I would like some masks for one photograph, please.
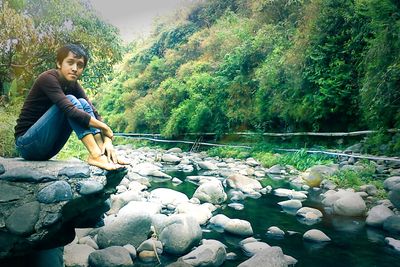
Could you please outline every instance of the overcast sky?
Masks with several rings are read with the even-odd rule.
[[[144,36],[149,33],[152,25],[152,21],[158,16],[162,16],[171,14],[185,4],[193,2],[193,0],[90,0],[95,10],[97,10],[99,14],[102,18],[120,29],[121,36],[124,41],[128,42],[133,41],[135,37]]]

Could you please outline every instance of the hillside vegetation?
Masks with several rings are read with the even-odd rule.
[[[95,103],[103,116],[116,132],[160,133],[171,138],[190,132],[213,132],[218,133],[245,131],[266,132],[379,130],[378,134],[371,136],[366,142],[369,152],[398,155],[400,151],[400,134],[388,135],[385,130],[400,127],[400,2],[394,0],[200,0],[190,8],[178,11],[175,16],[158,20],[153,29],[151,36],[123,47],[117,29],[97,17],[88,0],[72,0],[67,2],[59,0],[2,0],[0,4],[0,118],[0,155],[13,155],[13,129],[23,98],[39,73],[54,66],[54,53],[56,48],[67,42],[78,42],[89,48],[91,59],[81,81],[90,95],[95,95]]]
[[[89,94],[94,95],[101,83],[108,79],[109,75],[112,74],[113,64],[121,59],[123,49],[117,29],[97,17],[88,0],[72,0],[68,1],[56,0],[1,0],[0,5],[0,133],[0,156],[15,156],[14,143],[14,127],[24,99],[35,79],[40,73],[48,69],[56,67],[55,60],[55,53],[57,48],[66,43],[79,43],[86,47],[90,52],[89,66],[82,76],[81,83]]]
[[[200,2],[189,10],[178,12],[175,17],[159,22],[155,27],[151,37],[131,44],[123,61],[116,70],[112,81],[102,86],[102,93],[98,95],[97,103],[115,130],[123,132],[154,132],[173,137],[187,132],[202,132],[269,131],[280,132],[303,131],[347,131],[369,129],[385,129],[400,127],[400,12],[400,2],[391,0],[210,0]],[[400,148],[400,138],[379,134],[370,142],[377,143],[390,143],[389,149],[392,153]]]

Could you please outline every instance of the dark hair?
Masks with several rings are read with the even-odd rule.
[[[69,52],[71,52],[77,57],[83,57],[84,59],[84,67],[86,67],[89,57],[87,52],[83,46],[76,44],[67,44],[57,50],[57,62],[60,64],[62,64],[63,60],[68,56]]]

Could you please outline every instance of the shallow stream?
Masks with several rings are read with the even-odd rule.
[[[323,208],[317,200],[319,194],[310,191],[309,198],[303,202],[303,207],[312,207],[321,210],[324,215],[322,221],[312,225],[303,224],[295,215],[284,212],[276,202],[288,199],[284,197],[279,197],[272,194],[267,194],[258,199],[246,198],[242,203],[245,209],[235,210],[225,204],[215,212],[224,214],[230,218],[236,218],[246,220],[251,223],[254,233],[254,237],[273,246],[280,246],[285,254],[298,259],[297,267],[303,266],[322,267],[346,267],[353,266],[368,267],[372,266],[383,267],[400,266],[400,253],[385,245],[384,238],[388,236],[398,239],[400,237],[391,235],[385,231],[365,226],[365,218],[349,218],[330,215],[324,212]],[[232,261],[228,260],[221,266],[237,266],[248,258],[243,252],[237,243],[245,238],[224,233],[220,233],[203,225],[203,239],[217,239],[227,246],[227,252],[233,252],[237,254],[237,259]],[[151,190],[161,187],[170,188],[185,193],[190,199],[196,189],[196,185],[185,180],[186,175],[198,175],[193,173],[187,174],[180,172],[167,172],[172,176],[180,179],[184,182],[179,185],[173,185],[171,181],[153,182]],[[303,241],[302,234],[311,229],[319,229],[331,238],[331,242],[323,244],[317,244]],[[285,237],[281,239],[275,239],[266,235],[269,226],[276,226],[285,231]],[[272,187],[290,188],[290,184],[284,180],[271,180]],[[163,267],[177,259],[164,254],[161,259]],[[289,235],[288,231],[297,232]]]

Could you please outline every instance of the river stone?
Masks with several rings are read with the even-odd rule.
[[[226,258],[226,252],[225,245],[219,241],[215,240],[203,240],[201,245],[187,254],[181,257],[182,261],[183,261],[193,266],[219,266],[223,264]]]
[[[138,253],[138,258],[143,262],[147,263],[156,262],[157,260],[157,254],[153,251],[155,250],[145,250]]]
[[[323,215],[321,211],[317,209],[308,207],[302,207],[304,208],[300,208],[295,215],[303,217],[307,217],[307,214],[311,213],[316,215],[317,218],[319,218],[323,217]]]
[[[263,189],[259,181],[255,179],[250,178],[240,174],[232,174],[226,180],[229,186],[235,189],[238,189],[245,193],[250,193],[256,191],[254,190],[259,190]]]
[[[212,217],[212,212],[209,208],[208,203],[203,203],[202,205],[190,203],[181,203],[176,207],[175,212],[177,214],[187,214],[193,216],[197,221],[200,225],[202,225],[206,224],[208,220]]]
[[[235,219],[231,219],[225,224],[224,229],[225,231],[232,234],[244,236],[249,236],[253,235],[253,230],[251,226],[250,222],[249,222],[245,220]]]
[[[81,165],[79,166],[72,166],[74,167],[69,166],[65,167],[59,171],[58,176],[66,176],[69,178],[89,178],[90,176],[90,169],[88,165]]]
[[[139,253],[143,251],[153,251],[155,248],[158,254],[162,254],[163,250],[163,246],[161,242],[161,241],[158,240],[153,238],[151,238],[142,242],[136,250],[138,254]]]
[[[283,238],[285,234],[284,231],[279,228],[275,226],[270,226],[272,227],[269,227],[267,231],[267,235],[274,238]]]
[[[282,188],[278,188],[274,190],[274,194],[278,196],[287,197],[291,199],[293,199],[302,200],[307,199],[307,195],[305,193],[296,191],[294,190],[286,189]]]
[[[386,243],[391,247],[397,251],[400,251],[400,240],[395,239],[390,237],[386,237],[385,239],[385,243]]]
[[[323,179],[320,184],[320,187],[323,189],[329,190],[333,190],[337,188],[337,185],[332,181],[328,179]]]
[[[198,162],[198,164],[201,169],[208,170],[215,170],[219,168],[212,162],[210,161],[204,161],[202,162]]]
[[[48,204],[62,201],[66,201],[72,199],[72,191],[70,186],[67,182],[63,181],[57,181],[53,183],[52,183],[41,190],[39,191],[37,195],[37,199],[39,202]]]
[[[279,164],[278,164],[276,165],[275,165],[271,167],[267,170],[268,173],[273,174],[278,174],[276,175],[282,174],[286,172],[285,169],[285,167]]]
[[[352,193],[344,196],[340,198],[336,201],[334,202],[333,209],[334,213],[339,215],[346,216],[364,216],[366,211],[366,205],[364,200],[356,193]]]
[[[111,209],[106,213],[109,214],[115,214],[124,206],[131,201],[138,201],[142,199],[142,192],[140,191],[133,190],[129,190],[127,191],[119,194],[113,195],[111,195]]]
[[[0,186],[0,203],[2,203],[20,199],[23,198],[25,198],[28,193],[28,191],[24,189],[17,186],[12,186],[7,184],[1,183]]]
[[[394,234],[400,234],[400,215],[395,215],[388,217],[383,223],[383,229]]]
[[[326,234],[319,230],[315,229],[312,229],[308,231],[303,235],[303,239],[307,241],[318,242],[328,242],[332,240],[326,235]]]
[[[217,214],[211,218],[209,222],[214,225],[217,226],[224,228],[225,228],[225,226],[228,222],[230,219],[230,218],[223,214]]]
[[[47,213],[44,218],[43,221],[43,226],[47,227],[48,226],[52,225],[60,220],[62,216],[60,213]]]
[[[129,267],[133,266],[133,262],[128,251],[124,248],[119,246],[112,246],[107,248],[99,250],[92,252],[89,256],[89,265],[92,267]]]
[[[318,187],[323,179],[333,174],[336,170],[336,168],[328,166],[322,165],[315,165],[306,170],[305,172],[300,175],[303,180],[304,180],[306,184],[312,187]]]
[[[141,214],[153,215],[154,214],[160,213],[162,207],[160,203],[149,202],[143,201],[130,201],[130,202],[119,210],[118,215],[119,216],[128,216],[140,213]]]
[[[397,209],[400,209],[400,184],[395,184],[397,185],[394,185],[389,193],[388,197],[389,199]]]
[[[40,204],[36,201],[33,202],[29,202],[15,209],[11,215],[7,218],[5,223],[7,228],[10,232],[18,235],[25,236],[32,234],[34,230],[35,225],[39,218],[40,208]]]
[[[0,163],[0,175],[4,173],[5,172],[5,168],[4,168],[3,164]]]
[[[250,257],[257,253],[258,252],[270,247],[267,243],[258,241],[254,242],[252,242],[246,243],[242,245],[242,250],[243,250],[245,255]]]
[[[178,147],[173,147],[175,148],[172,148],[166,151],[168,153],[182,153],[182,149]]]
[[[226,194],[222,185],[221,181],[217,180],[211,180],[209,181],[201,184],[196,190],[193,196],[194,197],[198,198],[200,201],[207,202],[214,204],[220,204],[226,201],[227,197],[227,194]]]
[[[179,203],[188,202],[189,200],[187,196],[185,194],[175,190],[166,188],[158,188],[153,190],[152,190],[150,194],[149,201],[152,202],[160,203],[165,206],[170,205],[168,204],[178,205]]]
[[[164,250],[168,253],[177,255],[181,255],[185,253],[190,250],[193,246],[197,245],[201,239],[202,235],[201,229],[198,223],[194,217],[183,214],[176,214],[169,216],[165,223],[165,227],[164,227],[159,235],[159,239],[164,245]]]
[[[252,267],[256,266],[271,267],[286,267],[288,266],[281,248],[279,247],[270,247],[262,250],[258,252],[253,256],[249,259],[245,261],[238,265],[238,267]]]
[[[112,246],[123,246],[127,244],[131,244],[135,247],[139,246],[144,240],[147,240],[147,237],[150,231],[151,219],[149,215],[145,214],[140,214],[136,213],[125,216],[119,216],[114,220],[107,224],[99,230],[97,238],[97,242],[100,248],[104,248]]]
[[[283,201],[276,203],[279,205],[283,208],[292,209],[300,209],[302,206],[302,202],[298,200],[285,200],[287,201]]]
[[[167,163],[178,164],[181,160],[181,158],[177,156],[170,154],[164,154],[161,159],[162,161]]]
[[[91,236],[86,236],[84,237],[80,239],[79,239],[78,243],[81,244],[85,244],[95,249],[96,250],[100,249],[99,248],[97,244]]]
[[[366,224],[370,226],[377,227],[381,227],[386,219],[391,216],[394,215],[393,211],[391,210],[387,207],[383,205],[377,205],[379,206],[375,206],[368,212],[368,216],[366,220]]]
[[[64,247],[64,262],[65,266],[73,266],[88,267],[89,263],[88,259],[90,254],[95,251],[95,249],[85,244],[70,244]]]
[[[99,182],[95,180],[86,180],[78,183],[76,187],[77,192],[82,195],[87,195],[96,193],[102,191],[104,188],[104,186]]]
[[[0,175],[0,179],[3,180],[11,181],[16,182],[28,182],[37,183],[51,181],[58,179],[55,176],[41,172],[38,171],[34,169],[22,167],[18,167],[18,168],[11,169],[5,172],[4,174]]]
[[[256,159],[249,157],[251,158],[247,158],[246,160],[246,164],[252,167],[255,167],[260,165],[260,163],[255,160]]]
[[[400,184],[400,176],[394,176],[387,178],[384,182],[384,188],[389,191],[392,190],[392,189],[395,185]]]
[[[135,247],[133,245],[129,244],[122,246],[128,251],[130,255],[132,260],[133,260],[137,257],[137,253]]]
[[[232,208],[236,210],[242,210],[244,209],[244,205],[240,203],[235,202],[233,203],[229,203],[227,206]]]

